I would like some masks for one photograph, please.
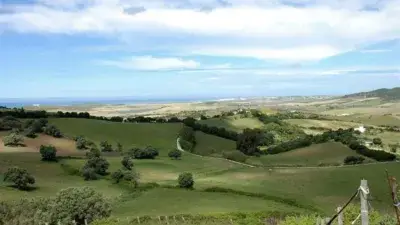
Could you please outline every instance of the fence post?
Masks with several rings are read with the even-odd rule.
[[[338,225],[343,225],[343,212],[342,212],[338,214]],[[337,212],[341,212],[339,211],[343,208],[341,207],[337,207]]]
[[[364,225],[369,225],[368,210],[368,196],[369,192],[367,180],[363,180],[365,179],[361,180],[360,191],[361,212],[361,224]]]

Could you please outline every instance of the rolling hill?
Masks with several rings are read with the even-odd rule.
[[[400,87],[396,87],[396,88],[389,89],[385,88],[374,90],[373,91],[356,93],[343,96],[343,98],[362,97],[368,97],[366,98],[377,97],[387,101],[396,100],[400,100]]]

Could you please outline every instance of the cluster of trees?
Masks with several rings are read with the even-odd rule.
[[[193,128],[188,126],[183,126],[179,133],[178,132],[179,142],[182,148],[187,151],[193,152],[196,142],[195,132]]]
[[[108,170],[110,164],[109,163],[105,158],[101,157],[99,149],[93,148],[87,153],[87,160],[81,171],[81,173],[85,180],[96,180],[100,178],[98,177],[104,176],[108,174],[107,170]]]
[[[311,136],[307,136],[304,138],[300,138],[293,140],[281,143],[281,144],[275,146],[269,147],[266,151],[267,154],[278,154],[284,152],[290,151],[296,149],[306,147],[311,145],[312,144],[313,144],[312,138],[309,137]]]
[[[252,155],[259,156],[261,153],[259,146],[261,146],[270,145],[274,143],[274,136],[271,134],[264,131],[260,129],[244,129],[242,133],[238,135],[238,137],[236,143],[236,149],[245,154],[246,155]]]
[[[19,132],[13,132],[3,137],[3,144],[6,146],[16,147],[19,146],[24,146],[23,142],[24,140],[23,136],[18,133]]]
[[[220,127],[213,126],[209,126],[205,124],[201,124],[197,123],[195,119],[191,117],[188,117],[182,120],[182,121],[186,126],[190,127],[195,131],[201,131],[207,134],[209,134],[221,137],[227,139],[236,141],[238,137],[239,134],[238,133],[234,131],[230,131],[224,128]]]
[[[111,177],[114,182],[115,183],[119,183],[123,180],[131,183],[130,184],[130,185],[135,188],[138,186],[139,182],[139,173],[134,170],[134,165],[130,157],[129,156],[125,156],[122,160],[121,162],[122,166],[122,169],[119,169],[113,173],[112,173]]]
[[[53,198],[43,198],[23,199],[13,202],[0,202],[0,224],[8,225],[29,224],[70,224],[73,220],[78,225],[84,225],[85,222],[90,223],[95,220],[109,217],[111,213],[111,203],[103,195],[88,187],[77,187],[75,188],[69,188],[61,190]]]
[[[148,146],[144,148],[133,148],[128,150],[128,155],[133,158],[138,159],[154,159],[159,155],[159,151],[155,148],[151,146]]]
[[[175,159],[176,160],[181,158],[182,154],[182,152],[176,149],[172,150],[168,153],[168,155],[171,159]]]

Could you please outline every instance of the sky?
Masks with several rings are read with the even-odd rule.
[[[213,98],[291,95],[338,95],[381,88],[400,86],[400,0],[0,0],[0,98],[49,98],[58,97],[79,98],[83,97],[92,98],[130,96],[140,98],[177,98],[206,97]]]

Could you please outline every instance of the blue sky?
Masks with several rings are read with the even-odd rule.
[[[0,98],[93,97],[107,97],[130,96],[142,98],[179,97],[220,97],[341,94],[387,87],[400,86],[400,0],[0,0]]]

